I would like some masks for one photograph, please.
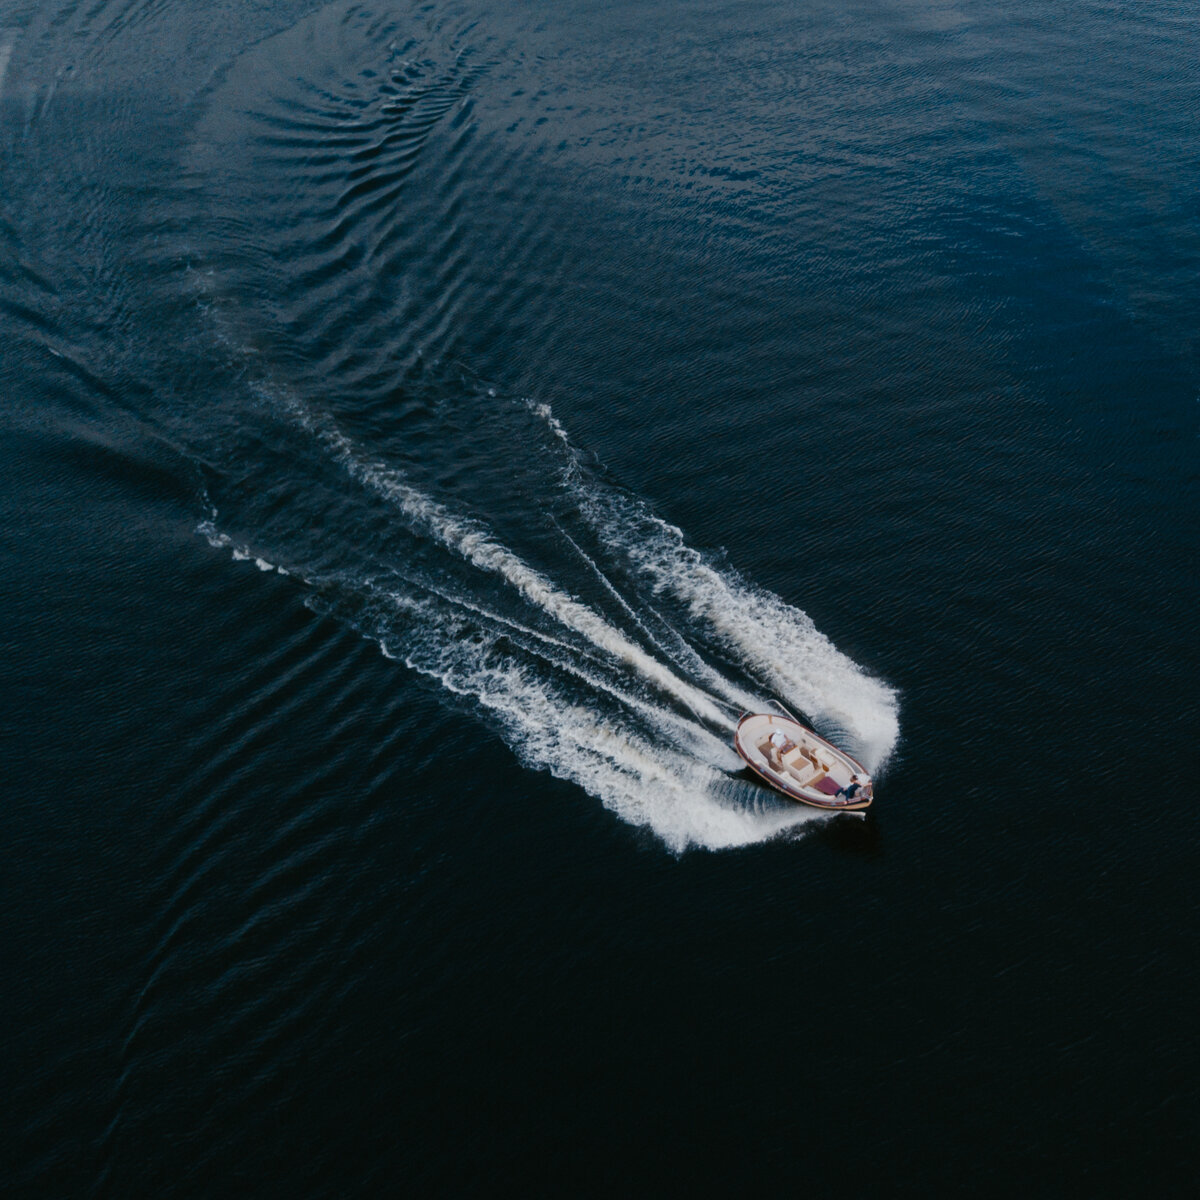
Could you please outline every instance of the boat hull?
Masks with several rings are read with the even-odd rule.
[[[836,788],[847,786],[853,773],[869,785],[870,775],[859,762],[792,718],[777,714],[747,713],[740,720],[734,735],[734,746],[739,755],[756,775],[772,788],[796,802],[832,812],[863,811],[872,804],[870,795],[839,799],[835,794]],[[778,766],[768,760],[760,745],[775,730],[782,732],[800,753],[792,755],[794,761],[800,764],[800,770],[781,761]]]

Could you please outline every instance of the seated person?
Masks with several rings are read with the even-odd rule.
[[[835,799],[870,799],[872,795],[872,785],[870,781],[863,782],[857,773],[853,773],[849,783],[835,793]]]
[[[769,763],[775,770],[783,770],[782,755],[787,751],[794,748],[794,744],[780,730],[774,730],[770,736],[764,748]]]

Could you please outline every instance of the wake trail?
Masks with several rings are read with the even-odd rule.
[[[529,602],[640,674],[643,678],[691,709],[699,718],[717,727],[730,727],[729,717],[704,692],[683,680],[579,600],[555,587],[548,579],[490,536],[488,530],[476,521],[456,515],[405,480],[398,470],[365,457],[348,437],[328,418],[320,418],[297,399],[284,397],[284,402],[305,428],[319,440],[351,477],[390,503],[413,524],[478,568],[502,577]]]
[[[601,484],[585,472],[564,428],[546,404],[530,404],[529,409],[544,420],[566,457],[562,478],[583,516],[608,547],[625,557],[648,582],[654,595],[670,595],[683,604],[698,627],[707,630],[718,647],[812,717],[846,735],[861,761],[874,773],[891,755],[899,736],[898,698],[894,688],[868,674],[821,633],[807,614],[773,594],[749,584],[732,571],[718,569],[687,544],[681,530],[653,514],[643,503]]]
[[[836,650],[800,611],[711,564],[684,543],[681,531],[654,516],[646,506],[591,478],[548,408],[543,415],[562,454],[565,493],[599,542],[596,558],[555,521],[558,532],[601,586],[629,633],[504,546],[481,521],[455,512],[412,484],[401,471],[366,453],[327,416],[284,389],[260,384],[259,395],[277,405],[344,474],[403,518],[406,528],[496,579],[551,624],[521,619],[475,594],[473,587],[413,574],[400,563],[355,559],[338,570],[292,561],[284,568],[218,530],[216,513],[199,527],[211,543],[262,569],[293,575],[307,592],[305,603],[349,624],[410,670],[478,706],[521,762],[578,785],[627,823],[649,827],[674,853],[695,846],[718,849],[755,843],[829,819],[827,814],[785,802],[737,776],[742,766],[729,741],[733,722],[723,704],[761,710],[763,702],[704,658],[704,647],[810,713],[844,729],[871,770],[885,758],[895,740],[895,695]],[[644,579],[648,593],[684,601],[682,625],[629,589],[629,580]],[[611,578],[604,565],[612,554],[617,573]]]
[[[586,686],[588,696],[608,695],[645,720],[654,734],[649,738],[631,726],[626,714],[604,713],[592,699],[582,702],[559,686],[542,668],[519,662],[474,624],[455,617],[451,605],[430,594],[423,597],[379,590],[370,580],[335,578],[274,564],[218,529],[216,512],[198,528],[213,546],[229,551],[235,560],[291,576],[310,589],[309,606],[347,619],[337,601],[337,589],[350,590],[356,614],[348,623],[376,641],[385,656],[399,662],[451,694],[468,698],[489,713],[520,762],[575,784],[596,797],[622,821],[651,828],[669,849],[679,854],[690,846],[723,849],[755,843],[797,829],[823,816],[761,797],[753,788],[749,805],[727,773],[738,761],[729,746],[687,717],[622,691],[565,657],[561,665]],[[365,608],[362,601],[383,601],[385,608]]]
[[[502,635],[510,637],[516,646],[562,673],[576,679],[594,694],[614,700],[626,710],[639,716],[645,724],[688,744],[697,757],[724,771],[738,768],[739,761],[731,751],[727,742],[714,736],[707,728],[671,709],[654,704],[620,687],[604,675],[585,669],[579,659],[603,669],[606,664],[601,660],[566,643],[523,625],[465,599],[421,584],[449,605],[483,619]],[[413,607],[412,599],[400,593],[384,591],[384,595],[400,609],[411,614]],[[565,653],[555,654],[546,647],[555,647]]]
[[[675,658],[677,653],[687,659],[686,664],[676,664],[703,677],[715,692],[721,694],[742,712],[763,706],[762,699],[740,689],[703,660],[670,625],[660,614],[655,614],[666,628],[674,635],[677,649],[674,654],[661,643],[598,565],[556,521],[556,528],[626,614],[642,632],[648,642],[666,658]]]

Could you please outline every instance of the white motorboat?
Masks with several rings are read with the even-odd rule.
[[[872,782],[869,774],[861,764],[789,715],[769,713],[746,713],[740,719],[734,735],[735,749],[753,771],[767,783],[790,798],[820,808],[835,811],[861,811],[872,803]]]

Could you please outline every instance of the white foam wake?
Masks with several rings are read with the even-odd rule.
[[[645,680],[681,702],[702,719],[719,726],[729,726],[729,715],[713,703],[713,697],[678,676],[588,606],[552,584],[547,578],[493,538],[481,523],[455,514],[411,484],[396,469],[367,457],[328,418],[319,418],[296,399],[288,405],[309,431],[316,435],[350,476],[392,504],[410,523],[479,568],[502,577],[529,602],[639,674]]]
[[[481,662],[476,647],[438,637],[399,656],[411,668],[437,680],[449,690],[471,696],[495,715],[508,743],[526,765],[546,770],[585,789],[625,822],[648,827],[676,853],[692,845],[718,850],[758,842],[799,827],[819,814],[768,800],[757,808],[724,799],[721,794],[730,784],[725,774],[689,751],[657,738],[652,742],[631,731],[628,726],[599,714],[594,706],[572,703],[547,681],[509,661]]]
[[[370,581],[338,579],[335,587],[354,591],[357,628],[377,641],[384,654],[488,710],[510,748],[524,764],[580,786],[626,823],[649,828],[676,854],[691,846],[718,850],[760,842],[822,818],[821,814],[778,801],[759,789],[739,788],[726,773],[740,763],[728,745],[693,720],[614,688],[611,682],[564,656],[555,663],[581,682],[592,701],[580,703],[534,662],[522,662],[498,646],[499,635],[487,629],[492,615],[434,593],[421,596],[393,590],[383,591]],[[337,600],[329,601],[332,581],[275,565],[217,529],[215,513],[198,528],[213,546],[230,551],[233,559],[295,577],[312,590],[309,603],[338,612]],[[636,713],[653,732],[652,738],[635,731],[621,713],[606,713],[600,700],[616,700],[623,711]]]
[[[546,674],[514,660],[511,654],[497,652],[494,638],[480,637],[478,628],[459,621],[436,601],[393,595],[394,602],[406,612],[402,635],[382,638],[382,651],[456,694],[469,697],[492,713],[507,742],[523,763],[579,785],[627,823],[648,827],[676,853],[692,845],[718,850],[758,842],[822,817],[747,788],[754,800],[749,806],[725,773],[740,763],[730,748],[695,724],[621,694],[618,699],[654,722],[654,738],[643,737],[619,716],[607,715],[600,704],[573,699]],[[578,672],[592,696],[613,695],[612,688],[601,679]]]
[[[603,585],[630,634],[530,565],[477,520],[454,512],[416,487],[400,471],[367,455],[328,418],[292,396],[270,393],[348,476],[399,514],[408,528],[496,579],[540,615],[532,621],[486,600],[470,581],[455,585],[452,576],[400,577],[393,563],[356,563],[331,575],[302,562],[282,566],[218,530],[215,511],[199,528],[211,543],[262,569],[293,575],[308,591],[310,605],[329,611],[377,641],[385,654],[482,708],[521,762],[579,785],[628,823],[648,827],[674,852],[693,845],[716,849],[755,843],[827,816],[730,777],[741,765],[730,744],[731,718],[719,699],[761,709],[762,701],[717,669],[697,649],[706,639],[712,647],[837,732],[873,771],[882,763],[897,740],[896,694],[840,653],[803,613],[690,550],[679,530],[654,516],[643,504],[589,478],[549,409],[540,410],[564,455],[566,487],[601,543],[597,561],[564,529],[563,536]],[[601,564],[616,559],[616,578],[646,578],[650,592],[682,600],[686,619],[668,618],[609,578]]]
[[[899,737],[898,696],[893,688],[868,674],[819,631],[807,614],[766,590],[751,585],[731,571],[718,568],[686,544],[682,530],[650,513],[644,504],[597,483],[579,469],[578,458],[561,425],[545,404],[530,405],[565,447],[569,458],[564,478],[585,517],[611,549],[625,556],[648,580],[655,594],[670,594],[687,606],[690,618],[707,629],[716,643],[774,690],[835,734],[873,772],[885,764]]]

